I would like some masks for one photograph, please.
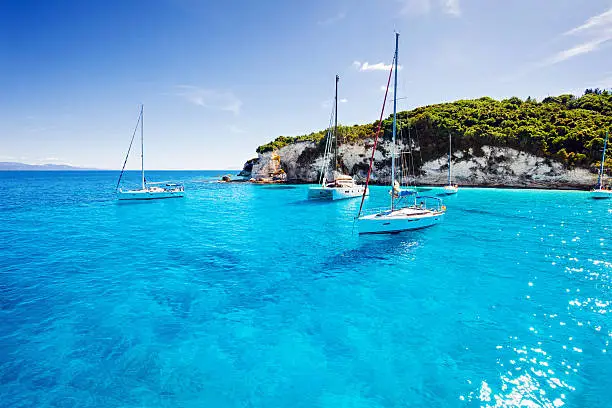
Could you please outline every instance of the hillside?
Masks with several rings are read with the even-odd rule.
[[[537,162],[562,168],[557,172],[584,169],[594,174],[600,162],[605,132],[612,124],[612,92],[588,89],[580,98],[568,94],[545,98],[541,103],[531,98],[524,100],[515,97],[499,101],[488,97],[426,106],[398,113],[398,133],[405,150],[410,139],[419,152],[414,164],[417,175],[423,176],[428,168],[431,174],[431,162],[445,160],[448,149],[448,134],[453,136],[453,151],[456,161],[473,161],[486,156],[487,161],[505,162],[520,153],[528,154],[530,158],[522,166]],[[299,173],[301,167],[312,167],[323,153],[325,129],[310,134],[294,137],[280,136],[273,141],[257,148],[261,160],[248,163],[258,171],[263,164],[261,158],[270,152],[278,152],[281,158],[280,165],[287,172],[290,179],[294,168],[295,182],[312,182],[317,175]],[[339,127],[340,157],[343,169],[359,176],[367,167],[367,156],[378,121],[368,124]],[[379,173],[385,173],[384,167],[390,165],[387,149],[392,136],[392,115],[383,120],[383,131],[377,166]],[[342,153],[343,147],[358,155],[362,160],[346,160]],[[612,169],[612,154],[606,161],[606,170]],[[488,165],[482,168],[482,172],[496,171],[494,166]],[[576,186],[592,182],[588,180],[579,181]],[[292,151],[289,156],[282,151]],[[522,170],[527,175],[529,168]],[[363,152],[357,152],[358,146]]]
[[[541,103],[529,98],[524,101],[515,97],[499,101],[486,97],[473,100],[464,100],[421,107],[398,113],[398,130],[404,134],[410,129],[413,138],[417,138],[420,144],[423,161],[434,159],[446,154],[448,133],[452,133],[455,150],[466,151],[470,148],[477,149],[486,145],[512,148],[559,161],[566,166],[590,167],[599,163],[606,129],[612,125],[612,92],[588,89],[579,99],[569,94],[545,98]],[[339,138],[342,143],[356,143],[372,137],[378,125],[378,121],[364,125],[340,126]],[[272,142],[258,147],[256,152],[263,153],[300,141],[321,142],[326,131],[322,130],[308,135],[293,137],[280,136]],[[392,132],[392,115],[383,121],[384,139],[390,140]],[[612,156],[606,162],[606,168],[612,168]]]

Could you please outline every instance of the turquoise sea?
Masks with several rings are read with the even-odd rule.
[[[458,195],[445,200],[448,210],[444,223],[427,230],[386,236],[358,236],[352,225],[359,200],[330,203],[306,202],[306,186],[271,186],[209,183],[228,171],[200,172],[148,172],[147,179],[185,181],[187,198],[125,204],[114,202],[115,172],[0,172],[0,407],[13,407],[601,407],[612,405],[612,202],[588,200],[586,192],[484,189],[461,189]],[[374,186],[367,207],[387,204],[386,188]],[[138,173],[128,173],[128,179],[137,181]]]

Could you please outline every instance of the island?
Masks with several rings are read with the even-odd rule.
[[[579,97],[569,94],[547,97],[540,101],[530,97],[525,100],[515,97],[498,101],[489,97],[425,106],[398,113],[398,153],[409,169],[412,181],[419,185],[443,185],[447,182],[449,134],[453,144],[453,178],[459,185],[470,186],[571,189],[587,189],[596,183],[605,133],[612,124],[612,93],[606,90],[588,89]],[[240,176],[256,181],[277,180],[280,173],[288,183],[314,183],[318,181],[324,152],[326,129],[296,137],[282,136],[256,149],[258,156],[246,162]],[[379,122],[372,123],[349,126],[339,126],[339,165],[343,172],[354,175],[357,181],[365,181],[375,132]],[[388,184],[390,177],[391,158],[392,116],[383,120],[381,138],[376,152],[371,182],[375,184]],[[606,171],[612,170],[612,158],[605,162]]]
[[[65,164],[29,164],[17,162],[0,162],[0,171],[77,171],[94,170],[98,170],[93,168],[86,168],[73,166]]]

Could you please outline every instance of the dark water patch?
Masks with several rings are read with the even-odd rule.
[[[391,256],[405,256],[414,251],[421,245],[424,232],[419,230],[396,234],[372,235],[361,237],[359,247],[332,256],[324,259],[317,267],[317,271],[323,276],[331,277],[338,273],[341,274],[358,269],[359,265],[386,261]]]
[[[168,248],[168,255],[169,265],[178,265],[196,270],[205,270],[210,272],[219,271],[225,271],[237,269],[241,262],[238,256],[232,251],[223,248],[205,247],[203,248]]]
[[[281,185],[277,186],[269,185],[271,186],[262,186],[261,188],[265,189],[282,190],[292,190],[297,188],[298,187],[290,186],[285,186]]]
[[[460,209],[460,211],[470,214],[484,215],[493,217],[498,218],[511,219],[515,220],[519,219],[528,220],[533,220],[533,218],[531,217],[515,214],[507,214],[478,209]]]
[[[157,304],[165,308],[169,309],[173,316],[180,318],[187,318],[191,315],[193,302],[201,296],[201,294],[195,292],[195,289],[186,289],[173,292],[167,289],[161,289],[160,291],[151,291],[151,297],[155,300]]]
[[[17,382],[19,379],[21,371],[21,365],[23,362],[16,359],[14,355],[10,356],[2,356],[9,350],[4,350],[4,352],[0,352],[0,386],[15,382]]]
[[[185,325],[184,321],[181,320],[174,317],[164,317],[166,318],[161,318],[156,321],[153,329],[156,336],[157,341],[163,344],[172,343],[176,342],[178,338],[182,336]]]

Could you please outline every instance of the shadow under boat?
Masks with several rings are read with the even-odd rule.
[[[323,259],[321,263],[317,266],[315,274],[323,278],[329,278],[352,271],[359,269],[364,263],[373,262],[385,262],[390,261],[391,257],[400,255],[404,256],[415,251],[423,244],[426,232],[423,230],[413,230],[387,234],[378,234],[366,235],[367,239],[360,238],[360,246]]]

